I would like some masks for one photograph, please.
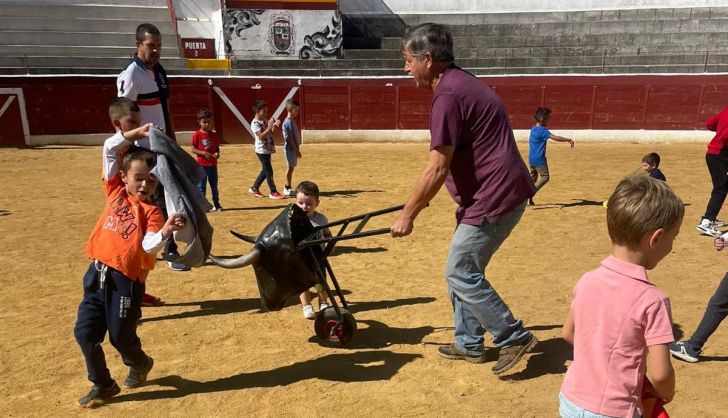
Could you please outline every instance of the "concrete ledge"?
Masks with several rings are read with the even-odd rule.
[[[551,130],[554,134],[571,138],[577,142],[600,143],[708,143],[715,133],[709,131],[687,130]],[[429,130],[303,130],[302,135],[303,143],[357,143],[361,142],[384,143],[405,143],[430,142]],[[103,144],[104,140],[109,137],[110,133],[100,134],[68,135],[30,135],[30,146],[67,145],[97,146]],[[191,141],[192,131],[177,132],[177,140],[180,145],[189,145]],[[518,142],[527,142],[530,130],[514,130],[514,134]]]
[[[112,135],[112,133],[103,133],[99,134],[85,134],[63,135],[30,135],[30,146],[68,145],[97,146],[103,145],[104,141]],[[191,144],[192,131],[177,132],[177,142],[181,145],[187,145]]]

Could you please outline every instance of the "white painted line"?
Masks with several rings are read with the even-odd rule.
[[[249,123],[242,115],[237,108],[232,102],[219,87],[215,86],[214,85],[213,89],[220,97],[229,109],[246,129],[250,133],[251,137],[255,138],[255,134],[253,132]]]
[[[9,96],[7,100],[0,110],[0,117],[2,117],[5,112],[15,98],[15,96]]]
[[[279,105],[273,115],[273,118],[278,119],[278,118],[282,113],[285,108],[287,100],[291,99],[295,94],[298,91],[299,87],[295,86],[294,85],[289,92]]]

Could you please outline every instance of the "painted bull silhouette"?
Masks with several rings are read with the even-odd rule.
[[[325,341],[344,343],[350,340],[356,328],[356,323],[350,312],[332,269],[327,259],[337,241],[387,233],[389,228],[360,232],[371,217],[390,212],[401,210],[402,205],[340,220],[324,225],[314,227],[305,212],[295,204],[290,204],[261,231],[256,238],[230,231],[234,236],[255,245],[249,253],[234,259],[223,259],[210,255],[210,260],[216,265],[226,268],[237,268],[253,266],[262,304],[266,310],[275,311],[282,309],[289,298],[318,284],[326,292],[332,305],[318,313],[314,323],[317,336]],[[342,225],[336,236],[322,239],[317,236],[319,231],[338,225]],[[342,307],[338,306],[326,281],[326,271],[334,285]],[[360,220],[353,233],[343,234],[349,222]]]

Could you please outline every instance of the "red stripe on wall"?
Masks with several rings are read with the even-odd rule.
[[[337,6],[336,2],[307,2],[303,1],[299,2],[279,2],[257,1],[238,1],[233,0],[225,2],[228,9],[276,9],[299,10],[335,10]]]

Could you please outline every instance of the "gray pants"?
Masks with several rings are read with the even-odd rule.
[[[549,174],[548,165],[543,166],[530,166],[530,174],[533,181],[535,185],[537,191],[545,185],[549,180]]]

